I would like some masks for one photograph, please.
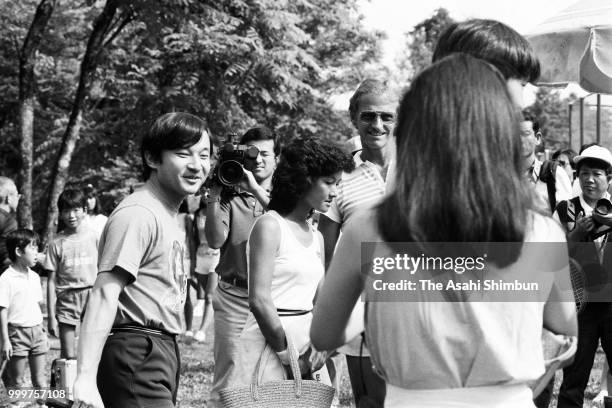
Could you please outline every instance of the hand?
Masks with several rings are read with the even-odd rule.
[[[324,366],[327,359],[328,353],[327,351],[318,351],[311,345],[311,353],[309,359],[311,366],[311,371],[316,372]]]
[[[92,380],[85,379],[81,376],[78,376],[73,386],[73,396],[74,402],[72,406],[74,408],[104,408],[104,406],[96,384],[95,378]]]
[[[48,333],[53,336],[55,337],[59,337],[59,328],[57,320],[53,317],[49,317],[48,320]]]
[[[592,216],[585,217],[582,212],[578,214],[575,223],[575,227],[572,232],[582,238],[592,231],[595,227],[594,220],[593,222]]]
[[[243,167],[243,176],[242,180],[238,183],[238,187],[248,192],[253,193],[258,187],[259,189],[259,185],[252,172]]]
[[[7,360],[7,361],[11,359],[13,352],[12,346],[9,340],[3,343],[2,349],[1,360]]]

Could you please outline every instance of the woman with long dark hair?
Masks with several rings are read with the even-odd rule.
[[[540,339],[543,325],[554,332],[575,335],[577,329],[573,303],[560,301],[563,287],[571,293],[567,265],[561,261],[567,258],[564,234],[555,222],[534,210],[528,184],[522,182],[519,129],[520,115],[512,101],[503,76],[489,63],[464,54],[454,54],[439,61],[423,71],[402,98],[395,132],[398,161],[394,191],[376,208],[364,212],[346,226],[315,307],[310,338],[317,349],[330,350],[342,344],[349,335],[344,333],[350,313],[361,292],[366,291],[365,338],[376,369],[387,384],[385,407],[443,407],[458,403],[463,407],[533,407],[532,394],[527,384],[545,372]],[[373,242],[384,253],[397,254],[396,243],[406,243],[412,257],[441,256],[444,248],[434,243],[460,243],[445,246],[457,262],[462,243],[478,243],[464,248],[484,248],[488,256],[482,278],[497,276],[510,281],[528,275],[540,284],[538,292],[517,292],[513,301],[495,301],[494,294],[481,291],[437,289],[411,291],[405,300],[395,293],[368,301],[368,288],[386,275],[373,275],[374,259],[364,259],[362,242]],[[456,270],[430,274],[444,282],[455,280],[465,283],[468,275]],[[553,242],[547,247],[558,251],[540,255],[534,265],[530,242]],[[402,276],[427,276],[426,268],[419,268]],[[507,243],[500,252],[495,243]]]

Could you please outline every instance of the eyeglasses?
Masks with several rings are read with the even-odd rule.
[[[559,160],[557,161],[560,166],[565,167],[569,165],[569,162],[563,161],[564,160]]]
[[[359,117],[361,121],[369,123],[373,122],[379,118],[384,123],[391,123],[395,122],[395,115],[389,112],[367,111],[362,111]]]

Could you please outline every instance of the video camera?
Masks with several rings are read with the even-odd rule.
[[[219,151],[219,160],[211,175],[205,184],[205,187],[211,187],[212,182],[217,182],[225,186],[231,187],[239,183],[242,179],[244,174],[243,167],[246,160],[255,160],[259,153],[259,149],[255,146],[240,145],[237,139],[237,134],[230,134],[228,139]]]

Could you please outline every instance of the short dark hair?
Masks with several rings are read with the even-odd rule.
[[[499,21],[487,19],[470,19],[465,21],[451,23],[441,35],[433,53],[433,63],[453,53],[466,53],[490,63],[500,71],[506,80],[511,79],[519,79],[531,82],[536,81],[540,74],[540,63],[533,49],[527,40],[515,30]]]
[[[60,212],[66,210],[77,208],[86,208],[87,204],[87,198],[83,190],[74,188],[66,188],[60,195],[57,202],[57,206]]]
[[[260,126],[251,128],[244,133],[240,140],[240,144],[246,144],[253,141],[259,141],[272,140],[274,144],[274,152],[275,156],[279,156],[281,152],[281,147],[279,138],[277,134],[268,128],[264,126]]]
[[[173,112],[164,114],[157,118],[152,124],[149,130],[143,138],[141,145],[141,156],[143,163],[143,177],[146,181],[150,176],[153,169],[147,164],[145,153],[149,153],[151,159],[157,161],[161,161],[161,151],[179,149],[189,147],[197,143],[205,132],[209,135],[210,142],[211,156],[215,141],[209,130],[205,120],[192,114],[181,112]]]
[[[330,176],[340,171],[351,172],[354,168],[353,158],[340,147],[330,141],[311,136],[294,139],[284,148],[272,179],[272,188],[268,209],[274,210],[283,215],[290,213],[311,186],[314,179]]]
[[[389,91],[389,87],[387,83],[383,81],[376,79],[372,78],[368,78],[362,81],[354,93],[351,97],[349,103],[349,115],[352,122],[355,122],[357,118],[356,118],[359,107],[359,103],[362,96],[367,95],[377,95],[379,96],[387,94]]]
[[[538,133],[540,130],[540,125],[535,116],[530,113],[526,111],[523,111],[523,120],[526,121],[530,121],[532,124],[532,129],[534,133]]]
[[[9,259],[13,262],[17,261],[16,260],[16,249],[18,248],[23,251],[25,247],[32,243],[38,244],[39,239],[38,234],[30,229],[18,229],[7,234],[6,239],[6,248],[8,252]]]
[[[559,157],[562,154],[567,156],[569,160],[569,163],[573,170],[575,167],[574,159],[577,155],[577,154],[573,149],[569,148],[569,149],[558,150],[554,152],[551,158],[552,160],[556,161]]]

